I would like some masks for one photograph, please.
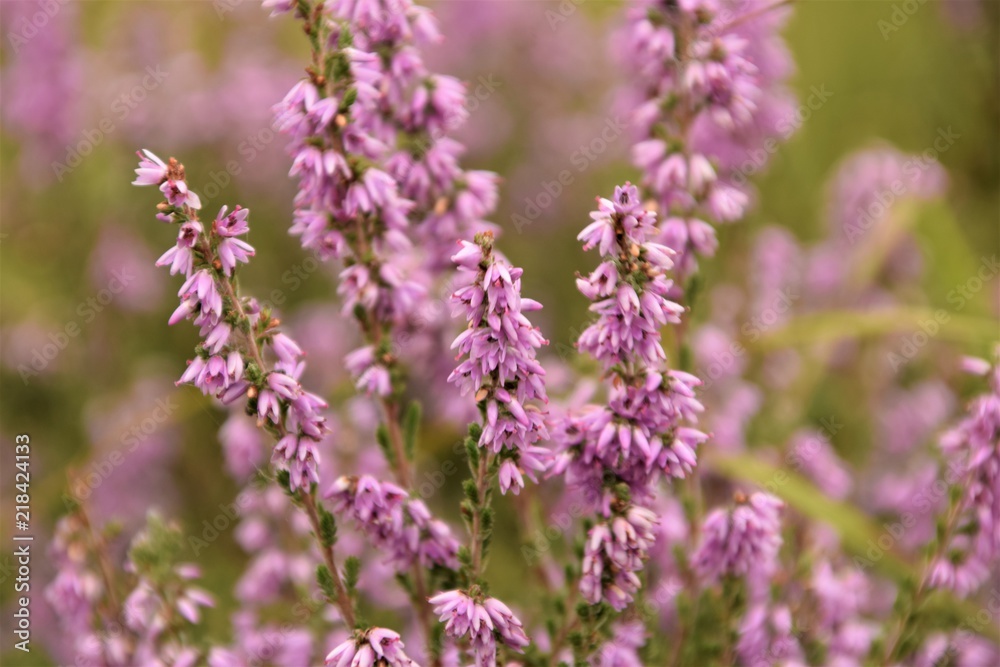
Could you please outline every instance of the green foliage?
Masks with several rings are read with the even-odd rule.
[[[357,588],[361,567],[361,562],[359,558],[352,556],[344,560],[344,582],[347,589],[352,598],[356,597]]]
[[[480,453],[477,441],[471,437],[467,437],[464,441],[465,450],[470,470],[475,474],[478,468]]]
[[[403,421],[404,449],[405,455],[410,461],[414,461],[415,449],[420,429],[422,414],[422,409],[421,404],[417,401],[412,401],[407,408]]]
[[[322,592],[331,603],[335,603],[336,599],[335,586],[332,573],[325,564],[321,564],[317,566],[316,575],[316,580]]]
[[[392,446],[387,426],[381,422],[376,429],[376,440],[383,453],[391,467],[396,467],[396,461],[395,452]]]
[[[331,547],[336,543],[337,537],[337,525],[334,515],[325,508],[321,503],[317,505],[320,522],[320,541],[323,547]]]

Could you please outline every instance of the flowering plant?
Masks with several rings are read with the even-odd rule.
[[[219,431],[221,456],[210,455],[240,490],[231,522],[246,565],[225,589],[204,591],[201,568],[188,562],[181,523],[152,512],[126,551],[114,548],[121,529],[76,497],[56,528],[50,555],[59,571],[45,590],[76,655],[90,664],[234,667],[325,664],[330,667],[733,665],[988,665],[1000,660],[995,618],[982,622],[1000,560],[1000,351],[965,322],[978,355],[960,362],[978,392],[959,415],[940,407],[944,400],[874,376],[875,394],[895,392],[884,410],[887,459],[932,440],[940,446],[913,455],[921,470],[862,469],[836,445],[840,426],[813,413],[825,375],[868,362],[867,349],[821,339],[804,353],[774,340],[774,329],[792,338],[849,297],[870,304],[894,302],[912,281],[914,208],[942,193],[947,178],[938,164],[917,170],[905,154],[883,147],[861,153],[844,166],[831,191],[832,233],[810,248],[778,226],[760,230],[745,270],[745,285],[718,285],[702,307],[713,257],[758,199],[744,156],[776,153],[790,133],[781,118],[796,103],[788,83],[793,61],[780,33],[791,9],[780,0],[639,0],[629,3],[613,48],[626,69],[618,103],[629,109],[633,174],[572,224],[585,254],[574,284],[589,315],[562,359],[548,346],[558,327],[538,300],[538,278],[507,259],[503,226],[490,221],[500,202],[498,174],[464,166],[471,101],[464,83],[427,65],[442,35],[433,14],[411,0],[263,0],[271,16],[299,24],[309,53],[305,74],[273,108],[273,128],[285,141],[294,189],[282,224],[240,205],[207,206],[180,161],[142,149],[133,185],[159,190],[154,216],[176,235],[155,264],[178,278],[177,304],[166,323],[192,322],[199,334],[186,368],[173,359],[178,386],[191,386],[229,413]],[[270,249],[250,231],[284,226],[335,285],[336,313],[318,336],[300,337],[252,280],[251,260],[262,261]],[[308,343],[338,347],[333,367],[313,363]],[[216,605],[235,609],[225,635],[206,622]],[[428,442],[436,437],[458,440],[447,461]],[[917,479],[935,492],[919,508],[911,505]],[[886,232],[866,237],[873,202]],[[884,183],[904,201],[891,208],[882,201]],[[325,375],[344,369],[348,385],[333,387]],[[818,371],[802,370],[805,354],[816,356]]]

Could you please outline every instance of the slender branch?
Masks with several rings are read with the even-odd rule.
[[[307,514],[325,563],[330,572],[336,592],[336,602],[345,621],[353,628],[355,624],[355,617],[352,605],[335,562],[333,546],[322,544],[320,521],[312,494],[300,490],[295,494]],[[216,281],[232,305],[234,311],[241,323],[250,324],[249,318],[231,280],[224,279]],[[246,351],[262,373],[267,373],[267,368],[254,331],[251,327],[249,332],[244,336]],[[199,249],[207,263],[214,266],[216,261],[207,237],[203,237]],[[274,425],[279,439],[288,433],[282,421]],[[192,209],[185,207],[188,217],[193,220],[197,220],[197,213]],[[265,330],[273,323],[264,323]]]
[[[398,413],[398,405],[389,399],[383,398],[381,404],[384,414],[390,442],[393,451],[395,462],[394,470],[401,485],[409,491],[412,486],[412,473],[404,445],[402,432],[400,428]]]
[[[355,627],[356,623],[353,606],[336,565],[333,545],[323,545],[321,539],[321,530],[320,521],[312,494],[299,491],[298,496],[308,516],[315,535],[320,545],[320,549],[325,563],[331,574],[336,594],[336,602],[345,620],[350,627]]]
[[[474,514],[471,532],[473,577],[477,579],[481,576],[483,554],[482,523],[482,513],[487,504],[487,494],[489,486],[488,470],[490,455],[484,450],[480,454],[476,478],[476,485],[479,502],[479,506]]]
[[[554,638],[551,645],[548,663],[550,667],[554,667],[558,664],[558,655],[565,644],[571,632],[578,623],[579,620],[575,612],[575,604],[578,591],[578,586],[573,582],[568,581],[569,591],[566,601],[564,613],[561,626],[558,632]]]
[[[78,506],[80,518],[90,540],[90,545],[96,557],[103,582],[107,590],[110,605],[114,610],[121,609],[111,566],[106,551],[106,543],[103,537],[97,535],[86,511],[84,504],[80,502]]]

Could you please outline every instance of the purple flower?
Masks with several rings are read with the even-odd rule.
[[[91,627],[93,620],[94,606],[99,600],[103,590],[99,578],[93,573],[76,566],[69,566],[60,569],[54,580],[45,588],[45,598],[57,612],[66,629],[75,633],[83,633]]]
[[[398,633],[383,628],[373,627],[362,631],[357,631],[353,636],[336,647],[326,656],[325,665],[329,667],[408,667],[417,665],[404,652],[404,645]]]
[[[170,325],[189,318],[198,326],[204,342],[177,384],[191,383],[206,394],[213,394],[226,405],[245,397],[250,401],[249,408],[277,430],[281,437],[270,458],[276,466],[289,472],[293,488],[307,488],[318,481],[319,454],[316,445],[328,430],[323,412],[328,406],[321,398],[303,389],[298,380],[304,369],[302,349],[291,338],[275,329],[278,321],[273,319],[262,321],[260,307],[254,300],[239,297],[231,280],[236,264],[247,261],[254,253],[253,248],[235,237],[249,233],[248,210],[238,206],[231,211],[224,205],[208,231],[198,222],[193,205],[173,202],[175,206],[188,208],[170,214],[170,221],[181,222],[177,244],[160,258],[158,265],[169,265],[172,273],[182,273],[187,277],[178,293],[180,304],[169,319]],[[161,168],[166,169],[163,184],[178,196],[188,197],[183,180],[183,167],[173,158],[166,164],[149,152],[140,165],[138,184],[154,184]],[[261,368],[262,356],[269,343],[278,361]],[[244,377],[244,369],[253,364],[256,378],[263,376],[263,382]]]
[[[255,253],[254,248],[245,242],[234,237],[249,232],[247,217],[250,211],[239,206],[231,213],[227,213],[227,207],[223,206],[214,222],[214,230],[221,238],[217,246],[216,251],[223,270],[230,276],[238,263],[247,263]]]
[[[137,178],[132,184],[141,186],[152,185],[159,185],[167,179],[168,170],[166,164],[157,156],[147,149],[144,149],[136,154],[140,157],[140,162],[139,166],[135,171]]]
[[[536,358],[536,350],[547,343],[523,313],[541,308],[537,302],[521,297],[521,270],[506,263],[493,248],[493,236],[487,233],[477,236],[475,243],[461,241],[461,250],[452,258],[469,282],[452,294],[453,313],[463,315],[470,325],[453,342],[452,347],[464,358],[447,379],[459,387],[464,395],[472,392],[485,415],[479,446],[504,456],[505,464],[501,478],[501,491],[505,493],[512,488],[517,492],[523,485],[522,473],[535,480],[535,473],[545,469],[548,452],[535,444],[548,437],[544,405],[548,402],[544,382],[545,371]]]
[[[245,481],[265,462],[263,441],[259,431],[252,422],[244,415],[233,412],[223,424],[219,432],[219,438],[222,445],[227,469],[231,476],[241,483]]]
[[[380,482],[369,474],[358,477],[340,476],[324,495],[331,500],[335,511],[349,516],[374,545],[388,554],[390,562],[402,572],[415,563],[428,568],[439,566],[454,569],[458,567],[458,544],[446,523],[432,517],[423,501],[410,498],[403,489],[389,482]]]
[[[271,10],[270,16],[273,17],[292,11],[296,4],[296,0],[262,0],[262,7]]]
[[[454,241],[494,227],[484,220],[496,207],[498,177],[490,172],[464,170],[459,163],[464,147],[447,134],[460,128],[467,116],[465,86],[456,79],[431,72],[423,62],[420,45],[440,39],[432,13],[408,0],[387,3],[367,2],[329,2],[324,5],[316,56],[323,61],[337,60],[349,65],[334,87],[315,80],[300,80],[275,108],[276,127],[288,137],[292,164],[291,175],[299,181],[291,232],[322,259],[344,260],[338,289],[346,312],[364,316],[366,345],[386,347],[403,339],[409,342],[403,352],[416,357],[425,349],[434,348],[449,323],[446,318],[426,316],[428,288],[445,277]],[[360,360],[368,354],[360,351],[350,361],[361,369],[353,374],[360,390],[385,399],[391,396],[395,360],[363,366]],[[421,364],[433,365],[440,356],[431,354],[415,360]],[[385,357],[386,349],[377,349],[376,359]]]
[[[345,366],[354,377],[357,388],[370,395],[389,396],[392,392],[392,383],[390,371],[385,365],[376,363],[375,348],[369,345],[357,349],[345,357]]]
[[[1000,555],[1000,366],[981,360],[967,359],[962,367],[972,374],[988,377],[989,391],[976,398],[969,404],[966,417],[941,437],[940,444],[948,463],[948,482],[960,489],[959,512],[942,555],[932,565],[929,581],[932,586],[949,588],[964,596],[972,595],[995,571]]]
[[[863,150],[849,156],[839,168],[832,184],[829,208],[830,219],[836,230],[843,234],[842,240],[851,245],[889,215],[899,202],[908,199],[927,200],[943,195],[947,182],[947,174],[937,161],[928,161],[917,155],[908,155],[890,146],[881,146]]]
[[[753,601],[740,623],[737,650],[742,664],[748,667],[767,667],[777,664],[804,664],[804,654],[794,631],[792,616],[788,607],[782,605],[772,608],[765,599]]]
[[[497,641],[519,653],[530,643],[521,623],[508,607],[499,600],[479,595],[474,596],[459,590],[452,590],[438,594],[428,599],[440,621],[445,624],[445,633],[456,640],[468,640],[476,658],[476,667],[496,667]]]
[[[803,430],[794,434],[789,445],[790,460],[828,496],[840,500],[845,499],[850,492],[853,484],[851,472],[844,462],[840,459],[828,440],[821,432]]]
[[[580,590],[585,600],[592,604],[596,604],[603,600],[619,611],[627,607],[640,587],[640,582],[637,572],[643,568],[649,549],[656,540],[654,528],[657,522],[656,515],[648,509],[633,505],[623,513],[596,525],[589,531],[585,543]]]
[[[707,580],[716,580],[724,575],[767,579],[776,569],[778,553],[782,543],[781,530],[781,513],[784,505],[777,497],[758,491],[747,498],[741,494],[737,496],[736,506],[730,510],[722,509],[713,510],[706,518],[702,527],[702,540],[692,557],[692,563],[696,571]]]
[[[181,225],[178,234],[177,244],[164,253],[156,262],[156,266],[170,266],[170,275],[181,273],[186,276],[190,276],[192,272],[195,258],[194,249],[198,239],[204,231],[201,225],[198,221],[190,221]]]
[[[784,12],[766,5],[767,1],[670,3],[643,0],[628,9],[628,25],[618,43],[637,92],[644,101],[634,113],[634,124],[639,130],[639,141],[633,148],[633,162],[644,171],[643,183],[662,209],[674,213],[664,223],[662,241],[677,251],[677,272],[689,276],[697,267],[695,255],[713,255],[717,244],[711,223],[739,220],[751,202],[745,186],[748,177],[764,166],[763,160],[747,161],[746,155],[768,155],[763,146],[790,135],[787,116],[794,112],[784,82],[789,73],[789,58],[778,34]]]
[[[633,621],[619,623],[614,626],[612,638],[600,647],[590,663],[594,667],[644,667],[643,661],[638,651],[646,644],[647,630],[641,622]]]
[[[661,475],[684,477],[696,466],[696,448],[707,436],[685,424],[695,422],[702,408],[693,391],[701,382],[691,374],[667,370],[659,330],[668,323],[678,323],[682,308],[667,297],[673,285],[666,275],[671,267],[672,250],[647,239],[656,231],[654,214],[642,208],[637,189],[629,183],[615,189],[613,199],[598,199],[599,209],[591,214],[593,222],[578,236],[586,248],[598,247],[603,261],[589,277],[577,279],[578,289],[595,302],[590,308],[598,317],[579,337],[578,348],[594,357],[613,378],[606,407],[590,406],[566,416],[557,434],[562,450],[552,471],[556,473],[569,472],[570,481],[592,489],[602,487],[606,471],[628,484],[637,501],[646,502],[651,495],[651,484]]]
[[[189,190],[185,177],[184,167],[172,157],[166,164],[153,153],[145,149],[139,154],[140,160],[139,167],[135,170],[137,177],[133,184],[138,186],[157,185],[170,205],[179,208],[185,207],[196,210],[201,208],[200,198],[194,192]],[[169,222],[174,220],[168,216],[162,219]]]
[[[599,209],[591,214],[593,222],[577,236],[587,250],[597,245],[603,261],[589,277],[578,279],[577,284],[581,292],[595,302],[591,308],[599,317],[580,335],[578,347],[599,360],[606,369],[633,360],[650,366],[666,358],[660,342],[659,329],[669,323],[678,323],[682,308],[668,298],[673,283],[665,276],[672,267],[671,250],[647,239],[656,232],[654,213],[642,209],[637,189],[630,184],[616,188],[613,200],[598,199]]]

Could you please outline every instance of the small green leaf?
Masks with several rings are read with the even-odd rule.
[[[474,506],[479,506],[479,493],[475,481],[471,479],[467,479],[463,481],[463,492],[470,503]]]
[[[385,456],[391,467],[396,466],[395,453],[391,444],[389,433],[385,424],[383,423],[378,426],[376,430],[376,439]]]
[[[478,466],[480,453],[477,441],[470,437],[465,439],[464,443],[468,462],[471,470],[475,473]]]
[[[331,573],[325,564],[320,564],[317,568],[316,574],[317,582],[326,597],[332,602],[335,598],[333,578]]]
[[[322,505],[318,505],[318,510],[320,517],[320,534],[321,544],[325,547],[331,547],[336,543],[337,535],[337,528],[334,515],[327,510]]]
[[[278,470],[276,474],[276,480],[280,487],[284,490],[286,494],[290,496],[294,495],[291,490],[290,481],[290,473],[286,470]]]
[[[343,49],[351,47],[353,44],[353,36],[351,32],[347,28],[342,26],[340,34],[338,40],[338,48]]]
[[[478,442],[481,437],[482,433],[482,428],[480,424],[474,422],[469,425],[468,429],[468,433],[469,437]]]
[[[345,584],[351,597],[355,595],[361,567],[361,562],[359,558],[353,556],[346,558],[344,565],[344,570]]]
[[[403,420],[404,442],[404,450],[407,457],[410,461],[414,461],[414,456],[417,438],[421,422],[422,412],[421,403],[414,401],[409,404]]]

